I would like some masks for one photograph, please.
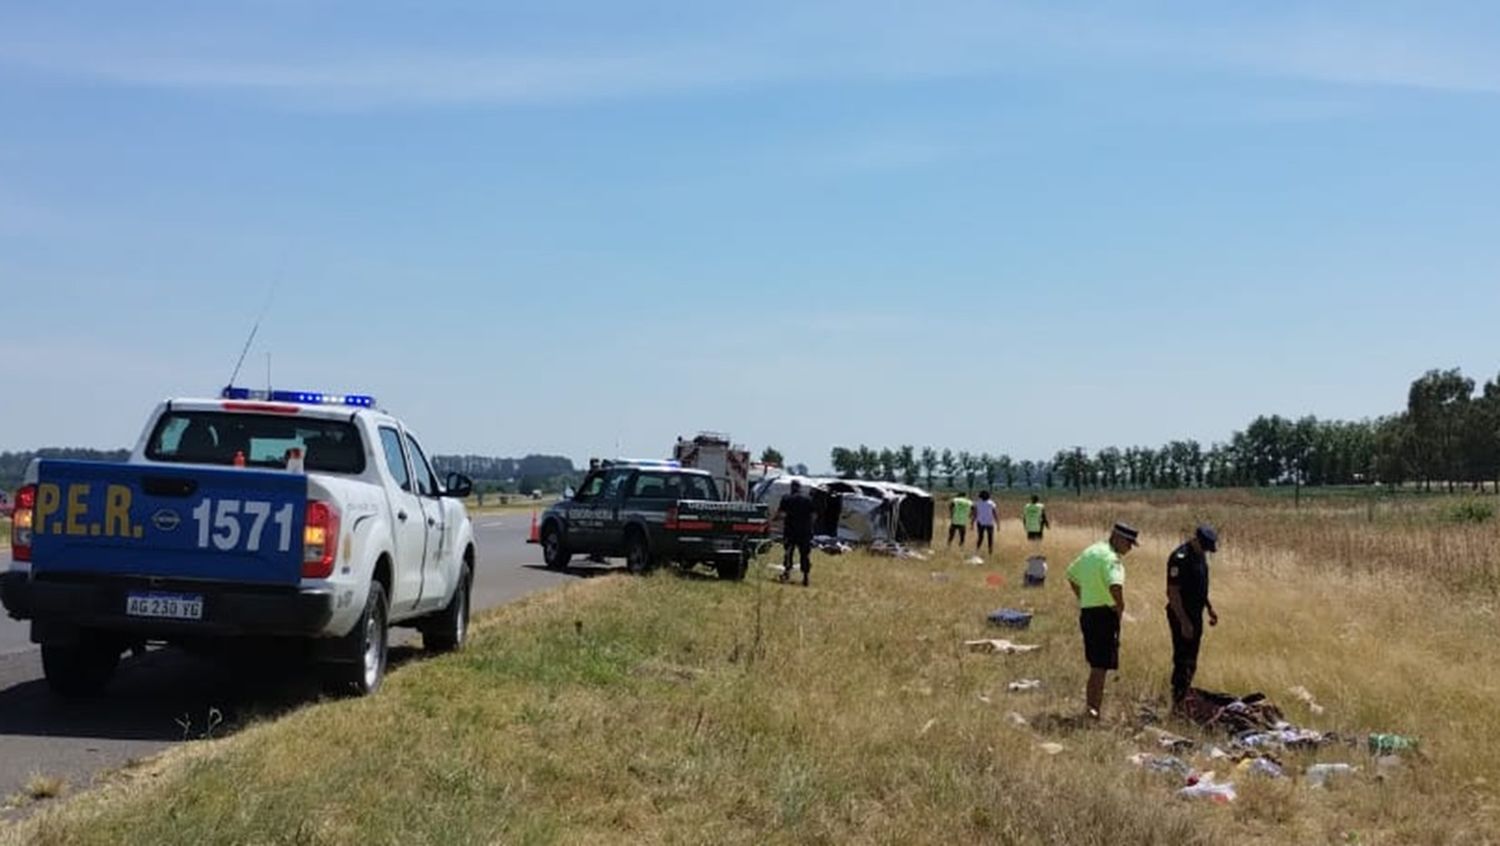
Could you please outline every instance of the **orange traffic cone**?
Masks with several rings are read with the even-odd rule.
[[[539,543],[540,538],[539,536],[538,513],[534,508],[532,517],[528,539],[527,543]]]

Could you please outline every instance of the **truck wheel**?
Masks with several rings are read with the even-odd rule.
[[[380,687],[386,670],[388,640],[386,600],[383,586],[378,582],[372,582],[363,614],[349,637],[355,660],[329,665],[327,678],[330,691],[338,694],[360,696],[372,694]]]
[[[720,580],[741,581],[745,578],[748,567],[747,559],[743,556],[733,560],[719,560],[715,565]]]
[[[560,530],[555,524],[549,524],[547,528],[543,530],[541,540],[544,562],[549,569],[564,569],[571,559],[571,555],[563,541]]]
[[[629,532],[626,541],[626,562],[628,571],[635,574],[645,574],[654,569],[655,563],[645,536],[639,529],[634,529]]]
[[[464,644],[467,635],[470,613],[470,597],[472,581],[472,570],[465,564],[456,591],[447,606],[427,623],[422,630],[424,647],[430,651],[447,652],[458,650]]]
[[[120,661],[121,650],[95,637],[84,636],[80,641],[69,644],[43,644],[41,649],[44,674],[50,689],[58,695],[69,698],[93,696],[102,692],[112,677]]]

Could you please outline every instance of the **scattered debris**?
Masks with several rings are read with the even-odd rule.
[[[1044,556],[1036,555],[1028,558],[1023,577],[1023,587],[1039,587],[1044,585],[1048,570],[1047,560]]]
[[[1029,720],[1018,712],[1013,711],[1006,714],[1006,719],[1013,725],[1019,727],[1026,727],[1030,725]]]
[[[1418,750],[1419,742],[1416,738],[1397,734],[1379,733],[1374,733],[1368,736],[1368,747],[1371,754],[1378,755],[1389,755]]]
[[[1053,742],[1045,742],[1038,744],[1038,748],[1045,753],[1051,756],[1055,756],[1065,751],[1065,747],[1061,744]]]
[[[876,540],[869,545],[869,552],[874,555],[904,559],[927,561],[931,556],[930,554],[898,542],[886,540]]]
[[[1195,799],[1206,799],[1221,804],[1227,804],[1234,801],[1238,796],[1232,783],[1227,782],[1221,783],[1215,781],[1215,773],[1208,772],[1180,790],[1177,795],[1182,798]]]
[[[1359,770],[1349,763],[1322,763],[1312,765],[1308,767],[1305,774],[1308,781],[1313,787],[1324,787],[1333,777],[1351,775]]]
[[[987,705],[992,704],[992,698],[987,694],[982,693],[977,696],[980,702]]]
[[[927,721],[918,733],[918,737],[924,736],[929,732],[937,725],[938,721],[935,717]]]
[[[1041,645],[1017,644],[1005,639],[980,639],[963,642],[972,652],[1007,654],[1022,654],[1041,649]]]
[[[1269,758],[1265,757],[1253,757],[1242,760],[1234,769],[1237,774],[1248,776],[1259,776],[1277,779],[1285,778],[1285,773],[1281,766]]]
[[[1042,685],[1041,679],[1022,679],[1009,683],[1008,688],[1009,692],[1026,692],[1040,689]]]
[[[965,560],[965,563],[969,565],[981,566],[985,563],[984,559],[976,555],[975,556],[971,556]]]
[[[1172,733],[1160,728],[1152,726],[1145,729],[1137,738],[1144,738],[1155,743],[1158,747],[1173,752],[1191,750],[1196,744],[1192,740]]]
[[[1226,760],[1231,758],[1230,755],[1218,746],[1214,746],[1209,751],[1207,755],[1209,760]]]
[[[950,581],[950,575],[947,573],[934,571],[930,573],[930,580],[937,583],[945,583]]]
[[[1029,627],[1033,616],[1030,612],[1007,608],[1001,608],[987,615],[988,622],[997,626],[1015,629],[1025,629]]]
[[[986,576],[986,583],[989,587],[1000,588],[1003,584],[1003,576],[998,573],[991,573]]]
[[[1300,685],[1288,688],[1288,693],[1305,704],[1314,715],[1321,715],[1325,713],[1326,709],[1315,701],[1314,697],[1308,689]]]
[[[1192,775],[1193,769],[1189,764],[1176,756],[1166,755],[1155,755],[1147,753],[1138,753],[1127,758],[1128,762],[1135,766],[1151,772],[1166,774],[1180,777],[1186,779]]]
[[[825,554],[832,555],[841,555],[854,551],[853,545],[828,535],[814,536],[813,543],[814,547]]]
[[[1316,748],[1331,742],[1330,735],[1313,730],[1292,727],[1268,731],[1255,731],[1237,735],[1234,739],[1234,744],[1249,749],[1307,749]]]

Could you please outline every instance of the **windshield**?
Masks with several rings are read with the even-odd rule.
[[[355,474],[363,472],[365,465],[363,445],[357,428],[347,421],[264,414],[190,411],[169,411],[157,422],[147,446],[146,455],[152,461],[233,465],[237,453],[243,453],[246,466],[284,468],[288,450],[296,446],[303,450],[304,468],[309,471]]]

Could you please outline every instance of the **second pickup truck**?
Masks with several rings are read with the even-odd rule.
[[[704,563],[713,567],[721,579],[743,580],[755,546],[766,538],[768,529],[767,506],[761,503],[721,501],[714,479],[705,471],[667,467],[618,465],[590,471],[574,495],[546,509],[540,520],[539,542],[548,568],[563,569],[576,553],[594,557],[623,556],[630,571],[644,574],[663,562],[674,562],[685,568]]]

